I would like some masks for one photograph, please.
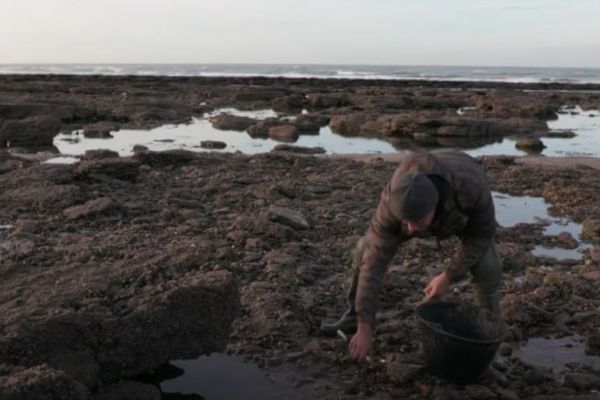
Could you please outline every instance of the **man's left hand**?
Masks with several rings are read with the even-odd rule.
[[[427,300],[431,300],[443,296],[448,293],[450,286],[450,282],[446,273],[443,272],[432,279],[423,291]]]

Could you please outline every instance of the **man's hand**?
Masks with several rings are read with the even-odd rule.
[[[443,272],[432,279],[428,284],[423,291],[427,300],[431,300],[443,296],[449,292],[450,282],[446,273]]]
[[[369,355],[372,351],[373,337],[373,329],[371,325],[372,324],[361,322],[359,320],[357,332],[352,338],[349,344],[349,350],[352,357],[356,359],[363,359]]]

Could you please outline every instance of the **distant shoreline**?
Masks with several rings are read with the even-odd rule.
[[[456,82],[529,83],[600,84],[600,68],[552,67],[490,67],[468,66],[386,65],[364,65],[274,64],[0,64],[0,74],[65,75],[148,76],[238,78],[283,78],[352,80],[371,81],[443,81]]]
[[[151,82],[205,82],[213,84],[240,84],[261,85],[284,84],[288,83],[293,85],[313,83],[317,86],[324,83],[330,86],[345,88],[356,86],[378,86],[383,85],[391,87],[413,87],[474,90],[483,89],[505,89],[537,91],[569,91],[600,92],[600,83],[534,82],[514,82],[463,80],[405,79],[372,79],[317,77],[282,77],[260,76],[192,76],[140,75],[73,74],[54,74],[42,73],[36,74],[30,73],[14,74],[0,73],[0,81],[26,81],[38,79],[49,81],[55,80],[57,81],[70,80],[77,82],[91,81],[102,82],[124,82],[129,81],[142,82],[146,81]]]

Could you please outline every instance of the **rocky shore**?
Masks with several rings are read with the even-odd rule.
[[[515,196],[542,196],[551,206],[551,212],[583,224],[583,236],[591,245],[580,260],[561,260],[534,256],[530,251],[539,245],[572,248],[575,239],[568,233],[544,236],[545,221],[498,228],[498,247],[505,261],[502,312],[511,332],[500,350],[506,363],[502,377],[486,377],[476,384],[461,386],[439,380],[421,369],[420,339],[412,312],[428,279],[443,268],[456,243],[443,241],[440,251],[428,240],[413,240],[399,250],[386,279],[372,362],[358,363],[350,359],[341,338],[323,338],[317,330],[321,320],[343,311],[348,252],[366,228],[381,191],[396,163],[385,157],[338,158],[291,153],[289,146],[261,155],[140,151],[128,158],[108,152],[92,152],[74,165],[44,165],[24,153],[50,145],[57,132],[84,129],[94,136],[120,128],[148,128],[166,123],[183,122],[224,107],[252,110],[272,108],[298,117],[293,120],[278,118],[260,120],[219,117],[210,122],[219,129],[235,129],[292,142],[295,135],[312,134],[325,124],[340,134],[377,136],[408,147],[472,146],[507,135],[541,138],[549,132],[545,122],[569,106],[600,110],[600,87],[438,82],[386,82],[271,79],[120,77],[0,76],[0,195],[0,399],[161,399],[160,389],[137,378],[174,359],[195,358],[215,351],[238,355],[262,367],[290,369],[299,398],[344,399],[377,398],[588,400],[600,398],[600,370],[574,362],[557,372],[532,365],[521,357],[518,348],[530,338],[582,336],[588,355],[600,356],[600,161],[590,158],[482,157],[493,190]],[[453,296],[469,301],[472,295],[470,285],[458,285]]]

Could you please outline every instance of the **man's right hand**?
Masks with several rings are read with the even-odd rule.
[[[353,336],[350,342],[349,346],[349,350],[352,357],[356,359],[363,359],[370,355],[372,350],[373,340],[373,329],[371,325],[372,324],[361,322],[359,320],[357,333]]]
[[[427,300],[431,300],[443,296],[448,293],[450,287],[450,283],[447,273],[443,272],[432,279],[423,291]]]

